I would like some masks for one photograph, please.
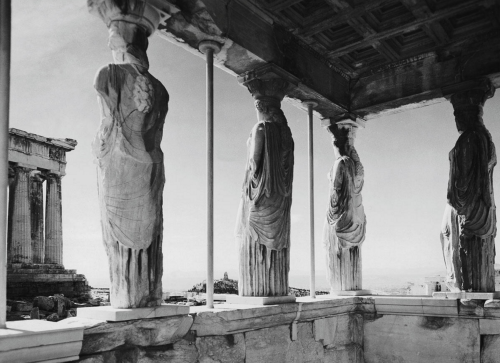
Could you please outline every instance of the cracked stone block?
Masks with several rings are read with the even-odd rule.
[[[196,346],[199,352],[199,363],[245,363],[245,341],[243,332],[238,334],[232,334],[220,336],[216,336],[198,337],[196,340]]]

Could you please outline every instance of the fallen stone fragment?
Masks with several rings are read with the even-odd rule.
[[[55,307],[55,301],[53,297],[37,296],[34,300],[33,305],[41,310],[50,311],[54,311]]]
[[[39,309],[38,307],[34,307],[31,311],[30,314],[30,318],[33,319],[40,319]]]
[[[49,321],[53,322],[57,322],[57,321],[61,320],[59,316],[57,316],[59,315],[55,313],[50,315],[48,315],[46,320]]]

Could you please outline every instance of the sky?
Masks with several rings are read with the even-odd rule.
[[[86,275],[91,286],[100,287],[109,286],[108,265],[101,237],[95,166],[90,147],[100,120],[93,80],[97,69],[113,61],[107,45],[107,29],[100,19],[90,15],[83,0],[13,0],[10,127],[48,137],[77,139],[76,150],[68,152],[66,174],[62,181],[64,265]],[[448,154],[458,138],[451,104],[445,100],[436,104],[369,120],[365,129],[358,130],[355,144],[365,170],[363,200],[367,221],[366,238],[362,248],[364,289],[381,280],[391,283],[444,272],[439,233],[445,205],[449,168]],[[166,290],[187,289],[206,278],[206,211],[205,66],[203,59],[153,34],[149,48],[150,73],[164,84],[170,95],[169,112],[166,117],[162,146],[165,158],[166,180],[164,195],[164,266],[163,285]],[[215,278],[221,278],[226,270],[231,278],[237,278],[238,262],[234,232],[246,161],[246,142],[251,129],[257,120],[251,95],[232,75],[220,69],[215,69],[215,208],[214,212]],[[307,114],[284,101],[282,105],[295,141],[295,162],[291,219],[291,286],[306,287],[309,268],[309,222],[307,128]],[[316,271],[318,288],[326,288],[324,252],[321,236],[329,196],[327,174],[335,161],[330,136],[320,125],[320,118],[314,117]],[[484,105],[484,121],[496,145],[500,145],[500,91]],[[494,189],[500,191],[500,177],[494,180]]]

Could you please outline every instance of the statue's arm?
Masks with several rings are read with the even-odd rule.
[[[477,152],[475,142],[473,135],[467,135],[467,137],[459,139],[454,149],[450,154],[450,178],[448,194],[448,203],[457,210],[458,214],[463,214],[466,208],[470,206],[473,201],[475,194],[479,193],[477,182],[477,169],[474,164]]]
[[[95,137],[99,140],[99,144],[94,146],[94,148],[98,146],[99,149],[93,151],[99,156],[104,150],[106,146],[105,144],[112,130],[113,122],[113,117],[109,103],[110,102],[109,67],[103,67],[98,72],[94,81],[94,87],[97,92],[97,97],[100,113],[100,125],[98,133]]]
[[[345,199],[346,195],[345,190],[346,186],[344,182],[344,178],[345,166],[343,161],[340,161],[334,168],[334,172],[333,177],[331,181],[330,192],[330,200],[328,214],[328,219],[330,224],[335,224],[339,218],[344,214],[345,210],[346,203]]]
[[[250,170],[253,175],[257,174],[261,169],[261,164],[263,160],[264,145],[265,139],[264,125],[259,123],[254,128],[252,131],[251,137],[249,154]]]

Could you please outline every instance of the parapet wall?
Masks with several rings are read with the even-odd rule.
[[[383,363],[398,362],[427,363],[450,362],[485,363],[500,362],[500,303],[490,302],[486,304],[474,301],[440,300],[430,298],[406,297],[350,297],[313,301],[308,298],[300,298],[297,303],[260,307],[223,305],[211,311],[201,307],[193,307],[188,316],[182,316],[112,323],[78,318],[67,319],[57,324],[66,324],[70,326],[86,325],[79,362],[91,363],[124,362],[171,362],[175,363],[206,362],[234,363],[289,362]]]

